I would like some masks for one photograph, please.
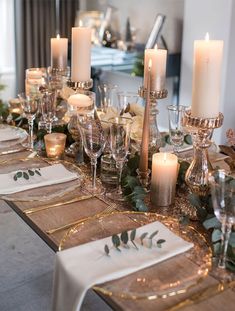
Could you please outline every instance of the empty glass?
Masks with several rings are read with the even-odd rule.
[[[137,94],[133,92],[119,92],[117,93],[119,106],[118,109],[121,115],[122,114],[123,114],[130,104],[136,104],[138,101],[138,94]]]
[[[43,91],[41,102],[41,108],[42,118],[46,125],[47,133],[51,133],[52,131],[52,124],[54,119],[56,108],[56,99],[55,92],[49,91],[45,91],[44,93]]]
[[[235,184],[234,179],[228,176],[225,171],[221,169],[217,171],[210,175],[209,180],[211,190],[212,200],[214,212],[217,218],[221,223],[222,227],[221,248],[221,252],[218,264],[218,267],[224,269],[226,268],[226,256],[228,247],[228,243],[232,227],[235,222]]]
[[[184,139],[184,133],[183,128],[181,122],[185,109],[185,107],[180,105],[171,105],[167,107],[168,111],[169,125],[169,129],[170,139],[174,149],[174,153],[178,155],[179,149],[179,147],[183,145]]]
[[[115,118],[109,119],[110,125],[110,144],[112,155],[114,159],[116,162],[116,166],[119,171],[119,176],[118,189],[110,195],[111,198],[115,200],[123,201],[124,199],[121,187],[121,180],[123,167],[128,154],[129,149],[130,145],[130,136],[132,121],[130,118],[121,117],[117,117]]]
[[[21,102],[24,115],[27,118],[29,127],[29,140],[27,144],[24,144],[25,147],[31,150],[34,150],[33,130],[34,121],[38,108],[40,102],[40,98],[36,97],[31,97],[24,94],[26,93],[22,93],[18,95],[18,96]]]
[[[105,140],[102,129],[99,123],[91,116],[84,116],[83,118],[79,118],[79,122],[80,130],[82,134],[83,143],[86,154],[87,154],[91,161],[92,175],[92,184],[90,185],[86,185],[86,189],[95,196],[95,194],[99,194],[103,191],[102,190],[101,188],[96,186],[96,176],[97,160],[100,155],[101,155],[105,145]]]
[[[119,106],[118,97],[117,95],[118,89],[117,85],[114,85],[106,83],[101,83],[98,87],[99,102],[100,110],[105,113],[107,112],[107,108],[110,107],[114,107],[118,112],[119,110]]]

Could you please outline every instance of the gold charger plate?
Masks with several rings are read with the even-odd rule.
[[[151,299],[164,298],[178,294],[184,293],[189,289],[201,282],[210,270],[212,254],[204,236],[191,226],[182,226],[176,219],[152,213],[146,213],[126,211],[127,212],[113,212],[108,215],[91,219],[75,226],[67,231],[60,244],[60,249],[68,248],[95,240],[104,238],[113,234],[122,232],[124,230],[130,230],[155,221],[160,221],[169,229],[186,241],[193,242],[194,246],[191,250],[150,267],[139,271],[134,274],[100,285],[94,286],[93,289],[106,295],[130,299]],[[136,255],[138,256],[138,250]]]
[[[80,169],[75,165],[69,162],[63,160],[54,162],[46,161],[38,157],[39,158],[27,159],[23,162],[21,159],[11,160],[5,164],[0,166],[0,173],[6,173],[19,170],[33,169],[45,167],[57,163],[61,163],[67,169],[72,172],[77,174],[77,179],[70,181],[52,185],[44,186],[23,191],[15,193],[9,194],[0,194],[0,198],[4,200],[11,201],[15,201],[19,202],[21,201],[25,202],[36,201],[49,201],[53,199],[63,197],[69,194],[74,191],[78,190],[81,186],[82,181],[84,177]]]

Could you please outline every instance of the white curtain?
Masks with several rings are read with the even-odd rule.
[[[0,84],[6,85],[6,89],[0,94],[0,99],[6,100],[10,98],[15,96],[15,46],[14,23],[14,0],[0,0]]]

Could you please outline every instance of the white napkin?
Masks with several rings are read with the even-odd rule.
[[[22,177],[15,181],[13,177],[17,171],[15,171],[5,174],[0,174],[0,194],[9,194],[18,192],[26,190],[40,187],[55,184],[57,184],[73,180],[78,178],[77,174],[69,171],[61,164],[57,164],[45,167],[40,169],[41,176],[35,174],[34,176],[30,176],[29,180],[27,180]],[[34,168],[29,168],[32,170]]]
[[[7,128],[1,128],[0,131],[0,142],[2,142],[18,139],[19,137],[19,133],[18,133],[10,127],[5,127]]]
[[[193,247],[193,244],[187,242],[173,233],[160,222],[155,222],[139,228],[136,233],[136,240],[139,250],[133,248],[127,249],[122,248],[121,253],[112,248],[110,252],[110,256],[105,255],[104,250],[105,244],[112,245],[110,237],[85,244],[60,252],[56,254],[56,262],[54,274],[53,295],[53,311],[71,311],[80,310],[81,305],[87,290],[94,285],[116,279],[127,275],[147,267],[165,260],[176,255],[184,252]],[[140,245],[138,238],[144,232],[152,233],[156,230],[160,230],[155,239],[165,239],[166,241],[161,248],[153,247],[151,249]]]

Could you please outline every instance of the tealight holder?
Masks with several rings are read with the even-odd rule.
[[[162,90],[156,91],[150,91],[150,101],[151,105],[150,112],[150,130],[149,149],[149,153],[151,156],[155,153],[159,151],[159,149],[161,146],[161,135],[158,127],[157,116],[159,112],[157,108],[157,102],[158,100],[166,98],[169,92],[165,89]],[[150,173],[149,171],[143,172],[138,169],[138,178],[141,184],[145,189],[149,191],[150,179]],[[143,98],[147,98],[147,89],[142,86],[141,86],[138,91],[139,96]]]
[[[222,113],[219,113],[218,117],[214,118],[205,118],[195,117],[191,115],[191,111],[190,109],[186,111],[182,120],[182,124],[191,134],[193,139],[193,143],[194,153],[193,159],[186,173],[185,178],[186,183],[189,187],[192,192],[200,196],[204,196],[208,194],[209,190],[209,181],[208,183],[209,174],[213,169],[209,159],[208,153],[208,149],[212,143],[210,139],[212,136],[214,129],[222,126],[224,117]]]
[[[52,133],[44,136],[46,151],[47,157],[53,160],[61,159],[61,158],[63,155],[65,148],[66,139],[66,135],[62,133]]]

